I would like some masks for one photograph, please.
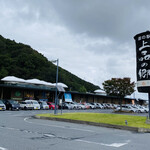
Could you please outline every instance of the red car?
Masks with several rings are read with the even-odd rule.
[[[49,109],[53,109],[54,111],[55,107],[55,103],[51,102],[47,102],[48,106],[49,104]],[[57,108],[58,110],[58,105]]]

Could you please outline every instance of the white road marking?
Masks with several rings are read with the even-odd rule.
[[[8,149],[1,147],[0,146],[0,150],[8,150]]]
[[[54,135],[48,134],[44,134],[44,136],[51,137],[56,137]]]
[[[117,143],[107,144],[101,143],[101,145],[112,147],[117,147],[117,148],[125,145],[129,143]]]
[[[19,131],[20,130],[16,128],[4,127],[0,127],[0,128],[4,129],[15,130]],[[0,150],[1,150],[1,149],[0,148]]]
[[[94,133],[94,131],[92,130],[88,130],[76,128],[70,128],[72,127],[69,128],[64,126],[52,125],[48,124],[36,123],[35,123],[27,120],[31,118],[32,117],[27,117],[23,119],[25,120],[24,121],[28,123],[40,125],[45,126],[55,127],[60,128],[66,129],[67,128],[68,129],[82,131],[90,132]]]
[[[126,143],[116,143],[108,144],[95,142],[83,140],[78,139],[74,141],[82,142],[90,144],[94,144],[106,146],[112,147],[116,147],[117,148],[125,145],[129,143],[128,142]]]
[[[91,144],[94,144],[106,146],[111,147],[117,147],[115,148],[121,147],[129,143],[131,141],[129,140],[128,140],[124,143],[116,143],[108,144],[95,142],[83,140],[77,139],[74,141],[87,143]],[[76,128],[68,128],[64,126],[50,125],[49,124],[35,123],[27,120],[31,118],[32,117],[27,117],[23,119],[25,120],[24,121],[28,123],[42,125],[47,126],[60,128],[64,128],[76,130],[90,132],[95,132],[91,130],[80,129]],[[56,137],[53,135],[47,134],[43,134],[46,136],[52,137]]]

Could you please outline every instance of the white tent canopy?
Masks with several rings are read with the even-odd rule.
[[[53,86],[53,84],[48,82],[37,79],[29,79],[25,81],[27,82],[25,83],[37,84],[42,85]]]
[[[56,86],[56,83],[52,84],[52,83],[37,79],[32,79],[24,80],[24,79],[13,76],[9,76],[2,78],[1,81],[12,83],[22,83],[26,84],[24,83],[29,84],[35,84],[39,85],[52,86]],[[59,86],[66,88],[68,87],[68,86],[62,83],[58,83],[58,87]]]
[[[60,83],[57,83],[58,86],[62,86],[64,88],[68,88],[68,86],[66,84],[62,83],[58,82]],[[54,86],[56,86],[56,83],[53,83]]]
[[[104,94],[104,91],[100,89],[98,89],[93,92],[98,93],[102,93],[103,92]]]
[[[94,91],[96,93],[102,95],[106,95],[106,92],[105,91],[101,89],[98,89]]]
[[[8,77],[4,77],[4,78],[0,80],[7,82],[26,82],[26,80],[24,80],[24,79],[13,76],[6,76]]]

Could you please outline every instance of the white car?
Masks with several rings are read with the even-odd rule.
[[[40,108],[43,109],[49,109],[49,105],[44,101],[40,101],[39,104],[40,104]]]
[[[95,106],[89,103],[86,103],[86,105],[90,106],[90,109],[95,109]]]
[[[139,112],[145,113],[149,112],[148,111],[146,108],[140,105],[137,106],[137,108],[141,111]]]
[[[97,103],[97,106],[101,109],[105,108],[99,103]]]
[[[149,108],[146,106],[141,106],[146,110],[144,111],[149,112]]]
[[[137,112],[140,113],[144,113],[146,111],[144,109],[139,106],[133,105],[131,106],[136,109],[137,109]]]
[[[24,101],[20,102],[20,109],[29,110],[33,110],[34,108],[32,103],[30,102],[29,102]]]
[[[87,108],[83,105],[79,103],[75,102],[74,103],[75,107],[78,109],[85,109]]]
[[[33,106],[33,107],[35,110],[39,110],[40,108],[40,103],[39,105],[38,101],[34,100],[25,100],[25,102],[31,102]]]
[[[2,100],[0,100],[0,110],[6,110],[6,107]]]

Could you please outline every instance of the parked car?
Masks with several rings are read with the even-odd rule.
[[[19,110],[20,109],[20,105],[17,101],[13,100],[2,100],[5,105],[7,110]]]
[[[39,103],[40,105],[40,109],[49,109],[49,105],[44,101],[40,101]]]
[[[100,107],[95,103],[89,103],[94,106],[95,110],[96,109]]]
[[[86,106],[87,104],[90,108],[91,109],[95,109],[95,106],[89,103],[86,103]]]
[[[104,108],[100,103],[96,103],[99,109],[103,109]]]
[[[129,105],[122,105],[122,111],[127,112],[137,112],[137,109],[136,109]],[[117,111],[121,110],[121,107],[119,106],[114,110]]]
[[[49,109],[53,109],[54,111],[55,107],[55,103],[51,102],[47,102],[48,106],[49,104]],[[58,106],[56,105],[57,110],[58,108]]]
[[[65,103],[61,103],[63,104],[58,106],[61,106],[59,107],[60,109],[62,105],[62,109],[70,109],[68,110],[73,109],[72,105],[64,102]]]
[[[0,110],[6,110],[6,107],[2,100],[0,100]]]
[[[86,109],[86,106],[82,104],[79,104],[79,107],[82,109]]]
[[[25,100],[25,102],[30,102],[33,106],[34,109],[39,110],[40,108],[40,103],[39,105],[38,101],[34,100]]]
[[[29,101],[24,101],[20,102],[20,109],[29,110],[33,110],[34,108],[33,104]]]
[[[83,105],[79,103],[75,102],[73,102],[74,105],[76,109],[85,109],[87,108]]]
[[[70,102],[71,106],[72,104],[73,109],[80,109],[77,103],[75,102]]]
[[[149,108],[146,106],[140,106],[143,107],[144,110],[148,113],[149,112]]]
[[[111,104],[113,105],[113,109],[115,109],[119,106],[116,104]]]
[[[107,107],[106,103],[102,103],[101,105],[103,106],[103,109],[107,109]]]
[[[132,107],[136,109],[138,113],[145,113],[145,110],[141,107],[137,105],[132,105]]]
[[[82,109],[88,109],[85,105],[80,103],[80,104],[82,107]]]
[[[90,107],[87,103],[83,103],[83,105],[84,105],[86,109],[90,109]]]
[[[73,109],[79,109],[78,105],[74,102],[66,102],[64,103],[68,103],[72,108]]]
[[[108,103],[107,102],[106,106],[108,109],[112,109],[113,107],[113,105]]]

